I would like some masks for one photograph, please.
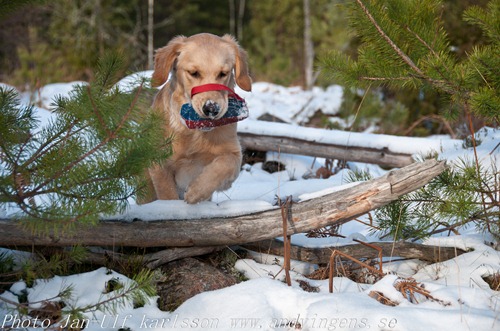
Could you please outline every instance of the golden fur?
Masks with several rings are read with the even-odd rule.
[[[241,165],[241,148],[236,135],[236,123],[214,128],[210,131],[188,129],[180,120],[180,110],[182,105],[191,102],[195,110],[201,117],[205,117],[202,108],[207,100],[212,100],[220,106],[220,112],[215,118],[221,118],[227,110],[228,95],[227,91],[213,91],[197,94],[191,99],[190,94],[192,87],[210,83],[223,84],[233,89],[235,84],[247,91],[251,91],[251,79],[248,72],[246,52],[240,47],[231,35],[220,37],[210,34],[204,33],[189,37],[179,36],[174,38],[164,47],[156,51],[153,79],[153,86],[159,86],[165,83],[154,100],[153,107],[162,110],[165,116],[166,124],[165,132],[167,136],[173,136],[173,155],[162,165],[149,169],[149,173],[155,193],[149,200],[159,199],[164,200],[182,199],[191,204],[210,199],[214,192],[228,189],[239,174]]]

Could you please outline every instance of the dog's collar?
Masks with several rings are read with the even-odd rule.
[[[205,131],[209,131],[216,127],[234,123],[245,119],[248,117],[249,113],[245,100],[238,95],[231,89],[225,85],[217,84],[205,84],[203,85],[193,87],[191,91],[191,97],[197,94],[210,91],[218,91],[223,90],[229,92],[228,105],[228,109],[224,116],[218,119],[213,119],[203,118],[199,116],[190,103],[183,104],[180,111],[181,119],[186,126],[190,129],[197,129]]]

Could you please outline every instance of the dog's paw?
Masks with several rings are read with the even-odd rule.
[[[211,192],[207,192],[204,190],[197,187],[189,186],[184,196],[184,200],[188,203],[190,204],[194,204],[198,203],[202,201],[210,200],[212,194]]]

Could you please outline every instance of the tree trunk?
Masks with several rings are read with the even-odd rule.
[[[154,65],[154,42],[153,38],[154,34],[154,0],[148,0],[148,27],[147,31],[148,35],[148,42],[147,46],[148,52],[148,69],[153,69]]]
[[[242,42],[243,38],[243,21],[245,10],[245,0],[240,0],[239,2],[237,28],[237,38],[240,43]]]
[[[314,50],[311,33],[311,25],[310,4],[309,0],[303,0],[304,22],[304,60],[305,82],[305,90],[311,90],[314,84],[313,77]]]
[[[235,0],[228,0],[229,10],[229,32],[231,35],[236,36],[235,19]]]
[[[0,246],[28,246],[32,245],[57,246],[72,246],[78,244],[86,246],[98,246],[173,247],[211,246],[240,244],[274,238],[283,235],[281,209],[274,209],[267,211],[228,218],[224,217],[198,220],[136,221],[131,223],[118,221],[102,221],[94,227],[86,225],[75,225],[74,230],[63,233],[53,231],[47,235],[29,232],[17,222],[4,219],[0,221]],[[324,196],[294,204],[291,209],[292,215],[287,234],[301,233],[333,224],[342,224],[379,207],[386,205],[400,196],[420,188],[445,169],[445,162],[432,159],[421,163],[415,163],[401,169],[392,171],[383,176]]]

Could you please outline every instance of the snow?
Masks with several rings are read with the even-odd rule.
[[[253,330],[294,330],[294,324],[300,323],[303,330],[368,329],[383,330],[494,330],[498,328],[499,300],[498,294],[486,287],[477,286],[471,280],[468,271],[485,262],[472,263],[479,253],[488,258],[486,264],[499,266],[500,258],[497,252],[477,242],[476,238],[462,238],[480,252],[467,253],[449,261],[450,273],[463,275],[459,282],[445,283],[450,279],[437,275],[438,280],[419,276],[428,274],[423,268],[414,277],[423,284],[439,302],[419,297],[419,304],[409,302],[393,285],[402,279],[396,274],[387,275],[374,285],[358,284],[346,278],[334,278],[334,293],[328,293],[328,281],[307,280],[311,286],[318,288],[319,292],[313,293],[303,291],[295,280],[305,280],[299,273],[292,271],[293,285],[289,287],[273,275],[278,274],[281,266],[257,263],[253,260],[238,260],[237,267],[248,275],[250,280],[219,290],[200,294],[188,300],[172,313],[158,310],[154,297],[143,307],[134,309],[131,302],[125,302],[115,314],[107,314],[97,311],[86,313],[85,318],[90,322],[85,330],[115,330],[125,326],[133,330],[146,329],[160,330],[165,329],[180,330],[184,329]],[[68,306],[85,306],[110,297],[113,293],[104,293],[108,281],[117,280],[124,283],[131,282],[127,277],[104,268],[87,273],[38,281],[29,289],[24,282],[15,283],[11,290],[1,295],[8,300],[18,300],[13,294],[26,291],[31,302],[38,302],[55,297],[64,288],[71,286],[74,294],[67,302]],[[395,307],[385,306],[368,295],[373,291],[378,291],[399,305]],[[6,312],[0,322],[5,325],[15,318],[14,314]],[[72,323],[63,319],[63,324]]]
[[[259,82],[252,84],[252,92],[247,92],[236,87],[235,92],[245,99],[251,112],[251,118],[256,119],[267,113],[288,123],[301,124],[306,123],[317,111],[321,111],[324,115],[333,115],[337,114],[341,105],[343,90],[342,86],[332,85],[325,89],[315,87],[309,91],[305,91],[298,87],[288,88],[274,84]]]
[[[127,76],[122,79],[117,83],[115,87],[121,91],[125,93],[131,92],[138,87],[140,83],[144,80],[146,88],[151,88],[150,81],[152,77],[154,70],[147,70],[145,71],[137,72]]]
[[[304,276],[319,267],[314,264],[292,261],[292,287],[284,285],[283,257],[251,252],[248,258],[238,260],[235,267],[247,276],[249,280],[227,288],[197,295],[185,302],[173,312],[160,311],[154,297],[142,307],[135,307],[129,300],[119,305],[114,313],[91,310],[85,314],[88,324],[85,330],[102,331],[123,329],[180,330],[198,329],[237,330],[398,330],[404,331],[431,330],[455,331],[466,330],[500,330],[500,296],[498,291],[492,291],[483,278],[500,272],[500,253],[491,246],[492,238],[469,229],[461,235],[430,237],[423,244],[462,248],[468,252],[447,261],[429,264],[418,260],[393,261],[384,263],[385,277],[373,284],[356,283],[346,278],[335,277],[333,281],[334,293],[328,293],[328,280],[310,280]],[[341,145],[386,148],[394,152],[422,155],[434,152],[456,167],[463,158],[473,160],[472,148],[464,148],[462,141],[443,136],[430,138],[412,138],[307,128],[299,126],[318,111],[331,115],[337,112],[341,102],[342,88],[335,86],[304,91],[298,88],[287,88],[268,83],[254,83],[252,94],[238,89],[237,93],[247,100],[251,118],[239,123],[239,131],[296,138]],[[124,215],[114,215],[129,221],[139,218],[145,220],[229,217],[276,208],[277,197],[293,196],[295,200],[307,200],[357,184],[347,182],[348,170],[343,170],[327,179],[305,179],[325,164],[325,159],[269,152],[266,159],[285,163],[286,170],[271,174],[261,169],[263,164],[245,165],[236,181],[229,190],[214,194],[212,201],[192,206],[180,201],[159,201],[140,206],[133,203]],[[21,280],[1,294],[0,307],[0,330],[16,322],[26,330],[42,330],[44,319],[35,327],[22,319],[11,303],[19,302],[19,295],[25,293],[34,308],[40,307],[42,300],[58,301],[57,296],[62,289],[70,287],[73,295],[65,300],[65,311],[109,299],[114,293],[105,293],[106,284],[112,280],[132,285],[130,278],[105,268],[100,268],[91,272],[36,281],[31,287]],[[352,221],[342,226],[341,231],[346,237],[310,238],[302,234],[292,236],[292,243],[306,247],[329,247],[354,243],[353,239],[372,241],[380,240],[361,222]],[[45,85],[35,98],[28,93],[21,93],[22,104],[36,103],[35,111],[40,120],[41,127],[53,119],[50,109],[51,99],[56,95],[70,95],[72,86],[83,82]],[[500,170],[500,129],[484,128],[476,134],[479,144],[477,151],[482,166]],[[393,285],[410,276],[424,286],[437,301],[418,295],[419,303],[411,302]],[[348,162],[351,169],[367,170],[375,177],[383,175],[386,171],[375,165]],[[398,304],[394,307],[384,305],[369,295],[377,291]],[[265,113],[278,117],[288,123],[268,123],[256,120]],[[121,80],[117,87],[125,90],[134,88],[134,75]],[[13,254],[16,261],[22,260],[27,254],[3,249],[0,253]],[[318,292],[307,292],[300,288],[300,281],[306,281]],[[149,71],[134,74],[143,77],[151,77]],[[0,209],[0,217],[8,216],[10,211]],[[364,215],[360,220],[370,222]],[[62,321],[63,326],[73,321]]]
[[[191,206],[183,201],[157,201],[144,205],[135,205],[122,215],[118,215],[110,216],[110,218],[117,218],[126,221],[133,221],[137,219],[152,221],[157,220],[180,220],[197,219],[221,217],[231,217],[268,210],[274,208],[270,203],[259,200],[227,200],[217,204],[207,201]]]
[[[35,98],[32,103],[39,104],[41,108],[52,110],[53,108],[53,102],[56,97],[70,97],[73,91],[76,86],[84,86],[88,84],[87,82],[79,81],[75,81],[70,83],[58,83],[48,84],[40,88],[38,92],[34,94]]]
[[[478,161],[484,169],[494,169],[499,170],[500,162],[500,130],[488,127],[482,127],[475,135],[478,147],[477,152]],[[469,153],[464,153],[464,149],[461,145],[460,148],[455,148],[445,149],[440,155],[441,159],[450,160],[453,165],[458,165],[462,160],[474,161],[474,155],[471,148],[468,148]]]

